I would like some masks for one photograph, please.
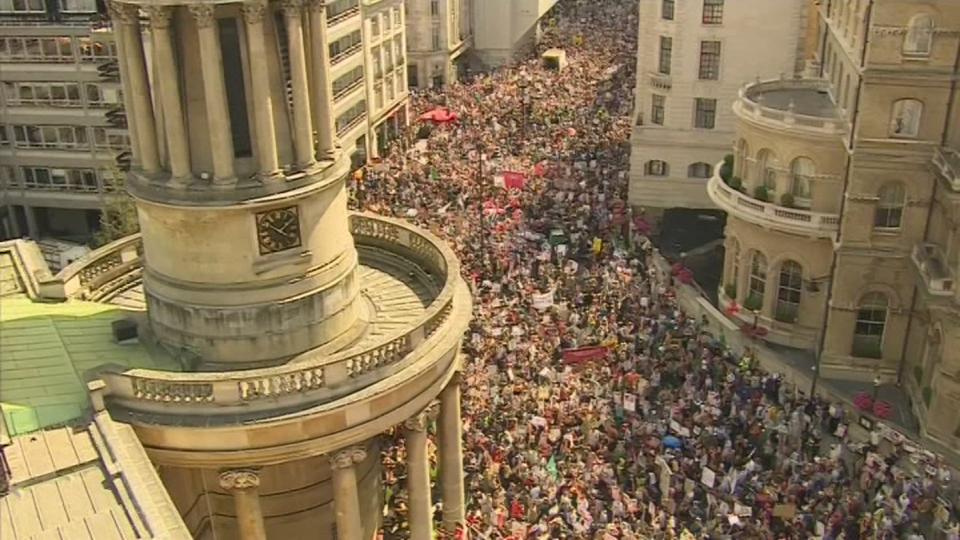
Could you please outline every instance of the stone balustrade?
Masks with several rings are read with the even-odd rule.
[[[803,102],[823,101],[830,99],[824,94],[829,86],[826,80],[814,79],[795,79],[781,78],[747,84],[739,90],[738,100],[734,104],[734,111],[742,118],[783,129],[799,130],[820,135],[843,135],[846,131],[846,123],[831,106],[829,111],[821,110],[819,114],[804,114],[799,111],[818,107],[804,106]],[[778,92],[790,96],[794,100],[783,106],[767,102],[766,97]]]
[[[954,191],[960,191],[960,152],[955,149],[946,147],[941,147],[935,151],[933,159],[933,164]]]
[[[911,258],[925,289],[931,296],[953,296],[955,289],[955,272],[948,264],[944,253],[939,245],[931,243],[922,243],[914,246],[911,254]]]
[[[408,327],[362,349],[332,354],[305,353],[280,366],[251,370],[223,372],[181,373],[139,369],[101,373],[108,400],[128,410],[142,413],[204,415],[236,415],[287,408],[305,407],[333,401],[385,378],[417,359],[414,352],[429,349],[432,338],[441,338],[447,333],[441,331],[458,304],[454,296],[466,292],[457,283],[461,281],[459,263],[448,246],[432,234],[401,221],[367,214],[351,214],[350,227],[358,246],[372,247],[395,253],[419,266],[437,283],[439,293],[423,314]],[[115,274],[119,252],[139,245],[139,236],[134,236],[114,244],[114,252],[103,251],[78,261],[72,271],[90,284],[104,282],[104,276]]]
[[[827,214],[780,206],[776,204],[759,200],[733,189],[725,183],[718,173],[722,163],[713,168],[716,172],[708,183],[707,189],[709,197],[718,207],[740,219],[766,227],[791,233],[821,238],[834,238],[839,226],[839,216],[835,214]]]

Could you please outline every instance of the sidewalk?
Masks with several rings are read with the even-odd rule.
[[[783,374],[785,384],[792,385],[799,393],[806,394],[811,390],[816,361],[812,351],[802,351],[765,343],[745,336],[738,326],[702,296],[701,291],[694,286],[676,283],[675,287],[680,305],[687,314],[701,319],[706,316],[709,326],[708,330],[718,338],[722,338],[732,351],[742,355],[747,348],[753,350],[761,366],[767,371]],[[921,447],[937,453],[956,470],[960,470],[960,453],[939,443],[922,437],[917,420],[913,415],[909,398],[904,389],[892,384],[881,385],[877,392],[878,399],[891,403],[894,413],[890,419],[879,419],[856,408],[853,402],[854,397],[861,392],[873,393],[873,385],[867,381],[852,381],[820,377],[817,383],[816,394],[824,398],[842,403],[847,410],[850,421],[851,434],[861,435],[857,422],[862,418],[885,423],[909,438],[920,443]],[[657,255],[657,264],[663,275],[670,275],[670,264]]]

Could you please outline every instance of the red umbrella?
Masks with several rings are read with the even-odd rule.
[[[455,122],[460,118],[456,112],[452,112],[448,109],[440,107],[434,109],[424,113],[419,117],[421,121],[430,122],[437,124],[443,124]]]

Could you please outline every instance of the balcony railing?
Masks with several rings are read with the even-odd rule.
[[[346,20],[358,14],[359,14],[360,10],[359,6],[350,8],[327,18],[327,22],[328,26],[332,26],[337,24],[342,21]]]
[[[934,155],[933,162],[942,175],[950,184],[952,189],[956,191],[960,191],[960,152],[952,148],[942,147],[937,149]]]
[[[670,75],[663,74],[655,72],[650,72],[649,77],[650,85],[655,88],[662,89],[668,89],[672,88],[672,79]]]
[[[362,43],[358,43],[331,57],[330,61],[331,65],[335,65],[341,62],[350,57],[362,49]]]
[[[819,100],[826,99],[820,94],[828,89],[828,82],[818,79],[790,79],[782,78],[748,84],[740,89],[739,98],[734,105],[734,110],[743,117],[759,122],[775,124],[779,127],[796,129],[821,134],[840,135],[846,132],[846,122],[832,111],[819,115],[804,114],[797,112],[797,107],[793,101],[785,107],[772,107],[764,104],[764,95],[773,92],[791,92],[799,99]]]
[[[408,365],[418,348],[430,348],[426,342],[437,343],[449,332],[439,332],[452,313],[469,312],[469,294],[462,282],[459,263],[449,247],[431,234],[401,221],[367,214],[351,214],[350,229],[358,246],[396,253],[423,269],[437,282],[439,293],[421,316],[406,328],[388,335],[360,350],[354,349],[331,355],[307,352],[280,366],[253,370],[207,373],[182,373],[137,369],[120,372],[110,371],[101,374],[111,400],[128,410],[149,413],[217,416],[224,415],[234,420],[237,414],[253,414],[271,409],[304,408],[335,400],[387,377]],[[109,281],[125,263],[139,264],[139,252],[132,246],[140,246],[139,234],[96,251],[65,269],[61,274],[66,279],[87,285]],[[136,261],[124,260],[123,252],[138,256]]]
[[[955,272],[947,263],[946,258],[940,246],[930,243],[922,243],[914,246],[911,258],[929,294],[936,296],[950,296],[954,294],[955,282]]]
[[[708,195],[720,208],[737,217],[765,227],[792,233],[824,238],[833,238],[838,229],[839,216],[835,214],[828,214],[784,207],[753,198],[730,187],[720,178],[719,173],[715,172],[708,184]],[[722,163],[715,166],[715,171],[719,171]]]

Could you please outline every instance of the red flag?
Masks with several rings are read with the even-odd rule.
[[[503,184],[505,189],[515,189],[522,190],[526,181],[525,175],[521,173],[513,171],[505,171],[502,173],[503,179]]]
[[[565,364],[579,364],[591,361],[605,358],[609,352],[606,346],[595,346],[593,347],[585,347],[574,349],[570,349],[564,350],[562,354]]]

